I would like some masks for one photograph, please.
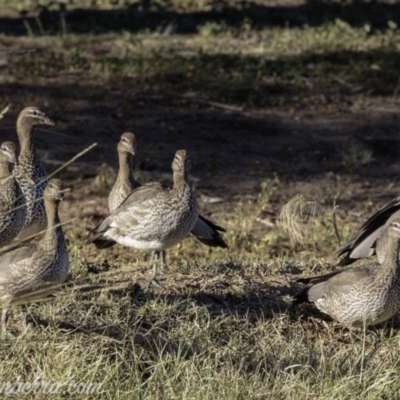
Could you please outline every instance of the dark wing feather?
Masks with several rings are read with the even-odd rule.
[[[310,303],[308,296],[309,287],[308,287],[304,289],[299,293],[293,296],[294,298],[295,299],[291,302],[294,304]]]
[[[112,221],[111,218],[112,214],[109,216],[102,222],[98,225],[91,231],[88,239],[85,244],[95,243],[98,248],[105,248],[113,246],[111,245],[103,247],[103,243],[97,243],[98,239],[102,242],[109,242],[111,241],[107,238],[102,238],[103,234],[106,232]]]
[[[115,241],[105,239],[101,236],[95,237],[97,238],[92,238],[92,236],[87,240],[86,244],[93,243],[94,243],[97,249],[104,249],[113,247],[116,243]]]
[[[195,236],[198,240],[207,245],[211,247],[216,247],[227,248],[228,246],[220,235],[218,231],[226,232],[224,229],[214,224],[210,221],[203,217],[199,215],[199,216],[191,232],[191,234]]]
[[[200,215],[199,216],[198,218],[208,225],[208,226],[217,231],[224,232],[226,232],[227,231],[223,228],[215,224],[209,220],[204,217]]]
[[[396,198],[387,203],[376,213],[369,218],[359,229],[355,237],[337,250],[334,252],[339,256],[346,254],[344,258],[339,263],[339,265],[347,265],[357,260],[356,258],[352,258],[351,254],[354,249],[359,246],[373,234],[378,230],[380,230],[395,213],[400,210],[400,198]],[[373,246],[377,238],[373,238],[371,248],[375,249]],[[374,254],[375,250],[373,250]]]
[[[326,281],[332,277],[338,274],[342,273],[348,269],[340,269],[335,271],[334,271],[324,274],[316,276],[304,278],[300,278],[295,281],[297,282],[307,284],[315,284]]]

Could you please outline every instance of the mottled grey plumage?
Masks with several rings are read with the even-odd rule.
[[[23,244],[6,252],[0,253],[0,302],[3,308],[2,323],[3,334],[5,333],[6,313],[7,306],[18,300],[18,295],[42,286],[50,282],[63,282],[67,278],[69,271],[69,261],[66,243],[61,226],[54,227],[60,223],[58,215],[58,205],[63,196],[62,190],[63,188],[62,181],[58,179],[53,179],[49,181],[44,193],[44,203],[47,216],[47,229],[40,241]]]
[[[12,166],[17,164],[16,147],[14,143],[10,142],[3,142],[0,147],[0,247],[12,241],[19,234],[23,227],[25,221],[26,209],[24,206],[24,198],[21,190],[12,172]]]
[[[17,239],[22,239],[45,228],[46,226],[46,215],[43,200],[39,200],[43,195],[47,182],[47,175],[36,151],[33,141],[33,133],[35,128],[40,125],[56,125],[44,113],[36,107],[27,107],[21,111],[17,120],[17,132],[20,144],[20,152],[18,160],[18,164],[15,168],[14,173],[24,195],[26,204],[26,215],[24,227]]]
[[[131,193],[133,190],[141,185],[133,178],[132,169],[132,159],[136,154],[136,138],[134,134],[130,132],[127,132],[122,134],[119,142],[117,148],[119,159],[119,169],[116,181],[109,195],[108,202],[110,212],[116,210]]]
[[[185,150],[178,150],[175,155],[172,165],[174,182],[173,188],[165,188],[159,183],[149,183],[134,190],[124,202],[102,223],[94,229],[89,238],[88,243],[93,243],[100,248],[108,247],[116,242],[126,246],[149,252],[160,252],[176,244],[185,238],[191,231],[198,217],[198,205],[195,195],[188,184],[187,177],[190,167],[190,158]],[[152,279],[156,277],[156,265],[155,263]]]
[[[361,258],[365,258],[374,255],[376,252],[376,245],[381,235],[389,226],[392,221],[400,217],[400,196],[388,202],[377,212],[368,219],[359,229],[351,240],[342,246],[335,252],[338,256],[345,255],[340,261],[338,265],[348,265]],[[382,242],[380,246],[383,252],[381,256],[377,256],[381,263],[384,258],[384,247]]]
[[[132,192],[132,190],[137,188],[141,185],[133,178],[132,169],[132,156],[136,155],[136,136],[132,133],[128,132],[122,134],[117,147],[119,158],[119,170],[117,178],[108,198],[108,204],[111,213],[118,208]],[[200,215],[199,215],[191,232],[198,240],[207,245],[213,247],[219,247],[226,248],[228,247],[218,232],[226,232],[223,228],[213,223]],[[164,264],[165,262],[165,252],[163,251],[161,257]]]
[[[301,282],[314,284],[297,295],[296,303],[300,303],[306,301],[313,302],[317,308],[348,327],[354,326],[373,325],[386,321],[400,311],[400,264],[399,260],[400,240],[400,218],[396,218],[390,225],[387,235],[387,252],[382,264],[375,263],[346,268],[320,276],[297,280]]]

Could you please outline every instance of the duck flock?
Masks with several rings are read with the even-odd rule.
[[[20,300],[27,294],[51,284],[64,282],[69,275],[69,260],[67,247],[58,214],[58,206],[64,195],[63,182],[58,179],[49,179],[36,151],[33,139],[34,129],[40,125],[55,125],[38,107],[27,107],[20,112],[16,125],[20,151],[18,157],[15,143],[5,142],[0,145],[0,304],[2,308],[2,335],[6,334],[7,310],[10,305],[22,304]],[[163,286],[157,281],[157,264],[165,265],[165,250],[191,235],[206,245],[224,248],[228,247],[222,236],[224,229],[200,215],[198,201],[188,182],[191,165],[190,157],[186,150],[177,150],[172,162],[173,188],[166,187],[156,181],[142,185],[134,180],[132,173],[132,160],[136,153],[136,139],[134,133],[126,132],[121,135],[117,148],[119,159],[119,172],[108,199],[110,215],[90,233],[87,244],[93,244],[100,250],[117,244],[153,253],[153,268],[149,285]],[[348,327],[373,325],[386,321],[400,311],[400,198],[389,202],[361,226],[353,239],[336,251],[340,255],[344,255],[338,265],[346,266],[328,274],[297,280],[309,285],[295,296],[295,303],[312,302],[319,310]],[[347,266],[358,259],[368,257],[376,253],[377,262],[354,266]],[[22,311],[22,327],[26,329],[26,311]]]

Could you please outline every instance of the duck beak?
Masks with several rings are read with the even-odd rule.
[[[14,166],[17,165],[18,162],[17,157],[15,154],[11,157],[10,162],[11,160],[11,162]]]
[[[128,149],[128,151],[131,155],[135,156],[136,154],[135,148],[132,146]]]
[[[64,192],[58,192],[56,198],[58,201],[64,201],[65,199],[65,197]]]
[[[45,116],[43,120],[43,124],[51,126],[55,126],[56,124],[55,122],[46,116]]]

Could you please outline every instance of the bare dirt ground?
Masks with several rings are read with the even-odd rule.
[[[399,154],[397,135],[398,117],[397,82],[390,84],[383,81],[367,82],[352,91],[352,83],[339,79],[324,91],[317,85],[311,88],[288,82],[279,89],[275,83],[265,83],[265,92],[259,96],[274,98],[283,93],[291,100],[281,106],[255,107],[237,99],[236,104],[217,102],[217,107],[211,106],[213,97],[218,100],[218,88],[213,89],[210,81],[211,98],[204,101],[204,97],[187,89],[188,76],[166,76],[166,80],[176,80],[177,91],[158,89],[151,80],[140,80],[132,74],[92,73],[83,62],[82,69],[63,64],[62,54],[75,49],[76,53],[90,47],[90,58],[107,59],[121,40],[118,31],[139,29],[141,23],[156,23],[166,10],[145,11],[141,19],[140,9],[134,7],[120,10],[73,10],[67,22],[70,33],[88,31],[96,21],[105,35],[99,42],[94,36],[90,45],[67,45],[65,49],[55,49],[54,44],[39,36],[35,38],[22,35],[26,30],[21,15],[10,11],[1,18],[2,46],[5,51],[34,48],[37,55],[0,53],[1,104],[11,103],[13,107],[0,126],[4,139],[15,139],[13,125],[19,110],[29,104],[36,104],[46,109],[58,123],[57,130],[65,136],[43,132],[36,135],[37,145],[49,163],[66,160],[80,149],[95,141],[100,145],[82,161],[89,167],[79,171],[82,178],[92,178],[100,164],[105,162],[115,167],[116,160],[114,148],[119,134],[127,129],[135,132],[140,139],[139,169],[151,174],[156,171],[168,174],[171,157],[177,148],[188,148],[195,162],[192,175],[200,179],[197,189],[228,200],[233,196],[251,194],[258,190],[260,181],[277,175],[281,182],[275,202],[281,204],[301,187],[307,191],[331,176],[353,174],[357,179],[343,193],[343,202],[369,197],[368,189],[359,185],[378,187],[373,196],[380,194],[397,174],[397,158]],[[357,26],[367,14],[372,26],[378,28],[387,21],[382,17],[387,14],[394,18],[398,11],[395,4],[365,4],[357,10],[352,4],[320,3],[315,11],[303,2],[293,1],[253,5],[233,13],[238,19],[241,13],[252,16],[256,9],[271,13],[266,25],[278,26],[285,21],[293,26],[308,18],[317,26],[328,14],[331,19],[342,17]],[[48,32],[54,32],[59,25],[54,21],[58,13],[39,8],[23,15],[34,30],[34,17],[38,15]],[[181,25],[196,29],[205,19],[214,20],[214,13],[178,15],[187,25],[177,20],[177,34]],[[227,7],[219,16],[234,26],[235,22]],[[127,18],[132,12],[140,23],[128,24]],[[306,96],[310,103],[307,107],[297,96]],[[369,153],[367,161],[362,159],[362,152]],[[388,199],[393,193],[385,192]],[[392,58],[396,59],[397,53],[393,52]],[[91,23],[86,25],[84,17]]]
[[[344,175],[352,175],[352,183],[341,189],[340,208],[348,211],[356,209],[357,205],[368,200],[380,204],[397,195],[396,178],[399,172],[398,101],[382,97],[356,96],[355,103],[369,103],[361,107],[351,105],[345,110],[326,111],[322,104],[315,110],[292,110],[244,109],[240,111],[222,109],[165,93],[147,93],[134,86],[136,81],[127,79],[108,85],[88,81],[83,73],[70,76],[41,77],[31,80],[19,75],[8,80],[3,76],[1,99],[3,105],[11,103],[12,107],[0,126],[3,140],[16,140],[14,125],[19,111],[26,105],[38,105],[57,121],[57,127],[54,131],[38,129],[35,140],[49,171],[96,141],[98,146],[69,169],[67,177],[72,179],[73,196],[79,198],[80,188],[91,182],[97,175],[101,164],[106,163],[116,169],[117,161],[115,149],[120,133],[128,130],[137,134],[139,142],[139,152],[136,164],[147,179],[165,178],[169,175],[172,156],[178,148],[187,148],[195,162],[191,175],[195,177],[198,194],[213,198],[221,198],[225,204],[240,196],[250,196],[258,194],[262,181],[278,176],[280,183],[273,200],[275,213],[292,196],[298,193],[314,196],[318,187],[327,198],[339,189],[331,183]],[[370,159],[364,165],[359,152],[368,151]],[[352,149],[355,141],[362,144]],[[82,197],[87,196],[84,189]]]

